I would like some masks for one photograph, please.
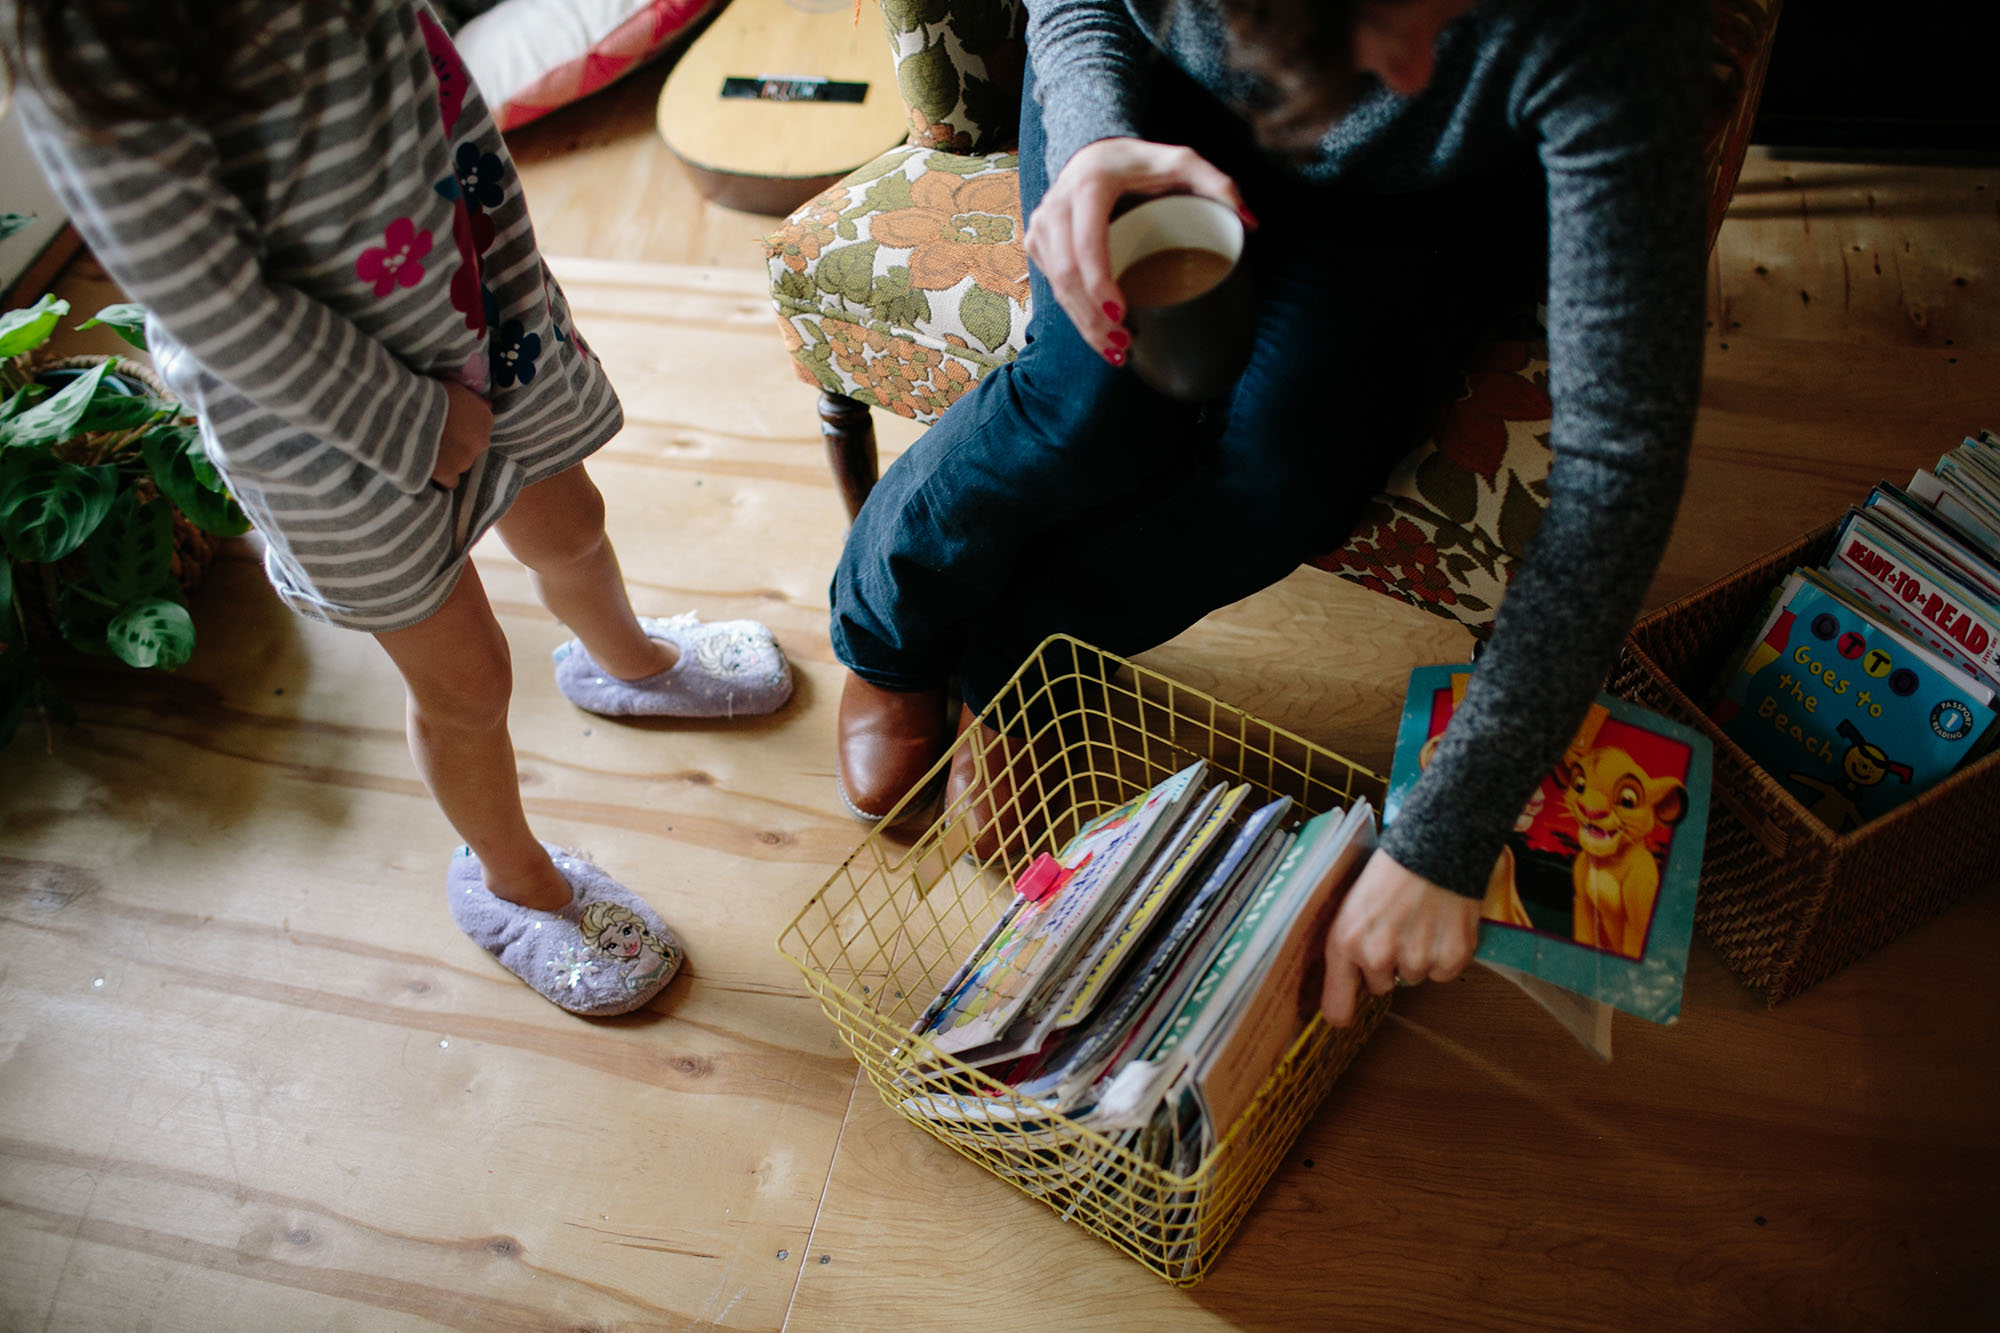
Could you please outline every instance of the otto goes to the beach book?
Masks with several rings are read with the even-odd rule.
[[[1703,734],[1624,700],[1600,694],[1573,740],[1522,811],[1488,882],[1475,958],[1519,983],[1603,1059],[1609,1056],[1609,1006],[1660,1024],[1679,1017],[1709,800],[1711,748]],[[1413,671],[1398,732],[1384,814],[1385,827],[1392,823],[1463,697],[1472,673],[1468,666],[1431,666]]]

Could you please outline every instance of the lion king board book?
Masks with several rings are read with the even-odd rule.
[[[1709,803],[1711,747],[1702,734],[1624,700],[1600,694],[1571,744],[1530,798],[1495,866],[1484,900],[1476,959],[1534,977],[1656,1023],[1672,1023],[1679,1015]],[[1384,827],[1391,826],[1472,679],[1469,666],[1432,666],[1413,670],[1398,733],[1384,813]]]

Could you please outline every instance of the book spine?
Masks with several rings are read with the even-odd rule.
[[[1190,993],[1172,1022],[1155,1043],[1155,1051],[1170,1052],[1175,1050],[1200,1019],[1212,996],[1256,934],[1260,924],[1282,892],[1285,884],[1308,849],[1309,839],[1301,835],[1246,909],[1213,961]]]

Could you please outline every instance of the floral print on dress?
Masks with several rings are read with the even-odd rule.
[[[421,261],[430,253],[433,243],[430,229],[418,229],[409,216],[395,218],[386,228],[384,246],[365,249],[356,261],[356,274],[362,281],[373,283],[376,297],[386,297],[399,286],[405,288],[415,287],[424,276],[425,268]]]
[[[454,163],[455,182],[468,206],[478,209],[496,208],[504,199],[505,166],[498,155],[484,150],[476,141],[466,141],[457,147]]]
[[[454,202],[453,237],[461,262],[451,279],[449,293],[451,306],[463,316],[467,329],[476,334],[484,334],[492,323],[489,295],[484,288],[482,254],[492,243],[494,228],[491,219],[482,213],[474,214],[461,199]]]
[[[491,342],[492,380],[495,388],[508,388],[517,383],[524,385],[531,383],[536,373],[536,362],[541,352],[541,340],[538,334],[527,331],[519,320],[508,320],[498,329]]]
[[[417,17],[422,28],[428,55],[437,84],[440,110],[445,132],[451,134],[462,114],[466,95],[471,82],[462,61],[449,37],[430,14],[419,8]]]

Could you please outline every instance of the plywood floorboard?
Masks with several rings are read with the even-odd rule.
[[[857,837],[830,782],[838,673],[825,638],[825,580],[843,534],[807,388],[792,381],[771,326],[754,239],[769,222],[700,202],[650,129],[652,71],[516,139],[541,234],[571,301],[625,397],[630,426],[593,464],[641,610],[755,616],[772,623],[800,671],[798,699],[770,720],[634,727],[583,717],[555,696],[543,664],[561,634],[497,543],[477,555],[514,649],[523,792],[543,836],[582,845],[660,906],[689,942],[691,967],[646,1014],[597,1024],[566,1018],[507,977],[456,933],[440,899],[450,833],[417,784],[401,740],[399,683],[373,643],[283,613],[245,544],[233,548],[198,596],[199,654],[171,678],[78,670],[79,730],[21,737],[0,758],[0,1328],[492,1328],[949,1329],[991,1325],[1105,1328],[1984,1326],[1994,1321],[2000,1249],[1995,996],[1984,967],[2000,948],[2000,899],[1989,891],[1772,1013],[1696,949],[1684,1020],[1671,1030],[1620,1022],[1615,1063],[1598,1067],[1530,1003],[1491,976],[1409,994],[1339,1085],[1204,1286],[1182,1294],[896,1119],[865,1087],[772,940]],[[1903,172],[1892,182],[1755,154],[1713,270],[1716,315],[1689,498],[1652,602],[1695,587],[1997,419],[1994,174]],[[1302,572],[1147,655],[1152,665],[1382,769],[1408,666],[1464,655],[1461,630],[1314,572]],[[1853,245],[1907,255],[1894,286],[1851,280],[1845,306],[1827,295]],[[82,263],[64,281],[79,313],[116,296]],[[906,423],[881,421],[885,456],[914,438]]]

